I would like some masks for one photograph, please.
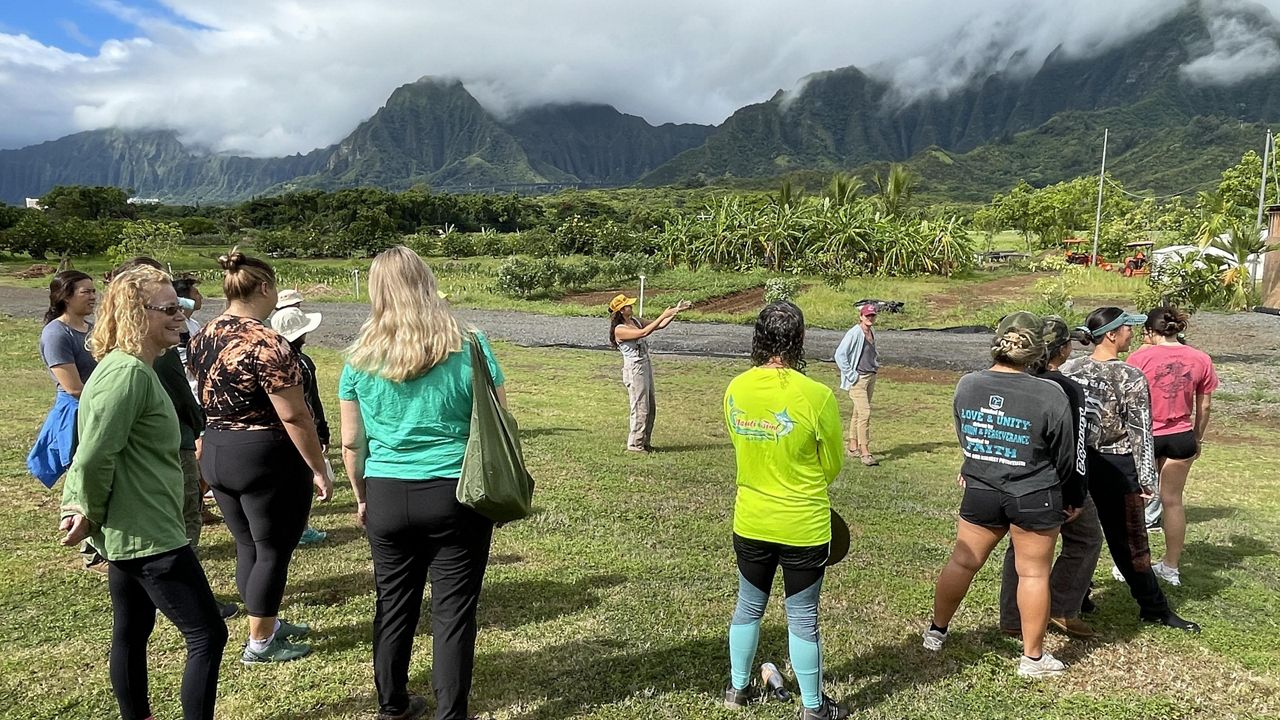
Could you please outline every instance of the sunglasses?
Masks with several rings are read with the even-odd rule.
[[[182,308],[178,305],[162,306],[144,305],[145,309],[161,312],[168,316],[172,316],[182,311]]]

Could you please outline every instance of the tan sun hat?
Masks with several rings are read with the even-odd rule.
[[[276,312],[271,318],[271,325],[274,330],[291,342],[296,340],[303,335],[313,331],[320,325],[322,318],[321,313],[305,313],[296,307],[288,307]]]
[[[279,310],[301,304],[304,299],[302,294],[297,289],[286,289],[278,291],[278,298],[275,307]]]
[[[637,298],[628,297],[624,294],[617,294],[609,304],[609,310],[610,314],[619,312],[623,308],[630,305],[634,305],[637,301]]]

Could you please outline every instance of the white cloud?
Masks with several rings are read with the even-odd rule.
[[[1185,66],[1183,72],[1187,78],[1195,82],[1207,84],[1227,84],[1252,79],[1280,68],[1280,41],[1273,29],[1259,24],[1255,16],[1256,5],[1238,0],[1214,0],[1215,15],[1209,19],[1208,26],[1212,40],[1212,50]]]
[[[797,9],[762,0],[651,0],[641,3],[612,0],[467,0],[364,0],[162,0],[168,11],[163,17],[139,9],[125,0],[94,0],[95,4],[136,26],[137,36],[104,43],[95,53],[73,54],[14,34],[0,34],[0,147],[12,147],[84,129],[112,126],[175,128],[189,142],[216,150],[271,155],[305,152],[337,141],[380,106],[394,88],[426,74],[461,78],[482,103],[500,112],[548,101],[602,101],[655,122],[719,122],[743,104],[762,101],[811,73],[854,64],[894,78],[906,96],[946,91],[994,69],[1032,70],[1058,45],[1081,55],[1151,26],[1181,7],[1177,0],[819,0]],[[1226,55],[1230,62],[1254,59],[1246,52]]]

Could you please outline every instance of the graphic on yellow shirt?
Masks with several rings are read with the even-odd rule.
[[[731,395],[729,399],[729,423],[731,431],[735,434],[751,440],[766,440],[776,442],[781,438],[790,434],[794,429],[795,423],[789,415],[786,408],[776,412],[770,412],[774,419],[754,418],[749,418],[745,411],[737,408]]]

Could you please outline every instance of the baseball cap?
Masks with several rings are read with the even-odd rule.
[[[1055,353],[1064,345],[1071,341],[1071,329],[1064,319],[1056,315],[1048,315],[1043,318],[1043,327],[1041,336],[1051,354]]]
[[[1033,332],[1038,337],[1042,335],[1045,322],[1038,316],[1032,313],[1024,311],[1018,311],[1007,315],[997,325],[996,335],[1001,336],[1011,331],[1026,330]]]
[[[618,294],[613,298],[609,304],[609,313],[617,313],[624,307],[635,304],[638,300],[635,298],[628,297],[624,294]]]
[[[877,310],[875,304],[866,304],[861,306],[859,313],[860,317],[873,316],[877,315]]]
[[[287,307],[276,312],[271,318],[271,325],[274,330],[291,342],[296,340],[303,335],[315,330],[320,324],[322,317],[321,313],[305,313],[296,307]]]
[[[278,299],[275,307],[278,310],[301,304],[304,299],[300,291],[293,289],[286,289],[278,292]]]

